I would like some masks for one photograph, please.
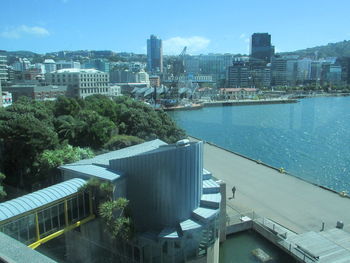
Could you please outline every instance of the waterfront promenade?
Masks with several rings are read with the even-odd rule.
[[[206,143],[204,147],[204,160],[205,168],[212,172],[216,178],[224,180],[227,185],[227,197],[233,196],[231,190],[234,185],[237,189],[235,199],[227,199],[228,205],[241,212],[252,210],[259,215],[271,219],[295,232],[300,233],[311,231],[320,231],[324,221],[325,225],[325,229],[335,228],[337,221],[343,221],[347,229],[350,225],[350,199],[341,197],[336,193],[327,190],[287,174],[283,174],[273,169],[240,156],[210,144]]]

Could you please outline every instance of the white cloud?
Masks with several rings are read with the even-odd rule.
[[[193,36],[191,37],[186,38],[180,37],[174,37],[163,41],[164,51],[165,54],[180,54],[180,53],[185,46],[187,47],[188,53],[193,54],[205,51],[210,43],[210,39],[198,36]]]
[[[21,25],[21,26],[6,28],[0,35],[5,38],[19,39],[20,38],[26,35],[36,36],[38,37],[42,37],[50,35],[48,30],[42,27],[35,26],[31,27],[26,25]]]
[[[241,39],[242,39],[246,38],[246,34],[244,33],[243,33],[238,37]]]

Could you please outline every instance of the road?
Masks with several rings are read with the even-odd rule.
[[[227,199],[227,204],[240,211],[252,210],[259,215],[265,217],[269,218],[297,233],[301,233],[309,231],[320,231],[323,221],[325,224],[325,229],[335,228],[337,221],[343,221],[346,228],[350,227],[350,199],[342,197],[336,193],[321,188],[290,175],[284,174],[261,164],[257,163],[215,146],[205,143],[204,150],[204,167],[208,170],[213,173],[213,176],[226,182],[227,185],[226,192],[227,197],[233,196],[231,190],[234,185],[237,188],[234,199]]]

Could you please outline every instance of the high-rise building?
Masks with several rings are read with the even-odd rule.
[[[248,88],[251,84],[251,80],[249,67],[245,62],[241,61],[237,61],[233,63],[233,65],[228,67],[228,75],[227,79],[228,83],[228,88]]]
[[[254,33],[251,38],[251,46],[250,55],[252,58],[259,59],[263,60],[267,62],[271,62],[271,58],[274,54],[274,46],[271,45],[271,35],[267,33]]]
[[[153,35],[149,36],[151,37],[147,41],[147,70],[150,72],[163,72],[163,61],[162,44],[162,40]]]
[[[260,63],[260,61],[245,60],[244,58],[234,59],[232,66],[229,66],[227,72],[227,88],[266,88],[270,87],[271,81],[271,71],[270,66],[266,66],[266,63]]]
[[[1,82],[7,81],[7,60],[6,56],[1,55],[1,52],[0,54],[0,107],[2,107],[2,95]]]
[[[340,57],[338,58],[336,63],[341,66],[342,70],[342,81],[347,84],[350,84],[350,57]]]
[[[273,58],[271,65],[272,75],[272,85],[275,86],[286,86],[287,84],[287,59],[283,58]]]

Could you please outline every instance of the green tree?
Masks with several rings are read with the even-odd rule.
[[[111,137],[109,141],[103,146],[103,148],[111,151],[116,150],[134,145],[139,144],[144,142],[144,140],[140,138],[134,136],[124,135],[116,135],[112,137]]]
[[[77,117],[80,121],[84,122],[83,130],[80,131],[77,135],[76,145],[83,147],[90,147],[94,149],[99,149],[109,140],[113,133],[116,133],[116,127],[114,123],[107,118],[100,116],[97,112],[89,110],[81,110]]]
[[[77,145],[79,140],[78,136],[83,132],[86,125],[87,124],[83,121],[70,115],[62,115],[55,119],[55,127],[61,141],[67,140],[69,144],[73,145]]]
[[[75,116],[78,114],[82,107],[81,106],[76,99],[64,97],[65,96],[61,96],[57,98],[56,103],[55,101],[54,113],[56,117],[63,115],[68,115]]]
[[[33,164],[37,157],[46,149],[54,149],[58,143],[58,138],[56,133],[52,127],[45,122],[40,120],[32,113],[20,113],[6,111],[0,111],[0,137],[2,141],[3,152],[2,165],[4,171],[7,175],[6,181],[13,185],[19,186],[23,188],[26,186],[29,190],[32,181],[36,181],[33,175]]]
[[[99,206],[99,214],[104,221],[106,225],[107,229],[110,234],[112,238],[120,238],[124,240],[131,240],[133,233],[133,227],[130,215],[128,212],[128,207],[129,201],[124,198],[120,198],[113,201],[107,201],[103,203]]]
[[[52,177],[58,176],[60,173],[58,167],[65,164],[70,163],[76,162],[83,159],[91,158],[95,155],[91,149],[87,148],[74,147],[68,144],[66,144],[56,149],[50,150],[44,150],[38,158],[37,163],[37,171],[39,175],[43,178]]]
[[[109,98],[103,95],[91,95],[93,96],[88,96],[85,100],[85,109],[90,110],[96,111],[99,115],[103,116],[114,122],[116,122],[118,117],[117,114],[116,108],[117,106],[115,102]]]
[[[119,97],[115,100],[117,104],[118,126],[119,134],[125,134],[139,137],[146,140],[158,138],[170,143],[176,142],[177,140],[182,139],[185,135],[184,131],[178,128],[168,115],[163,111],[156,111],[151,107],[145,104],[126,97]]]

